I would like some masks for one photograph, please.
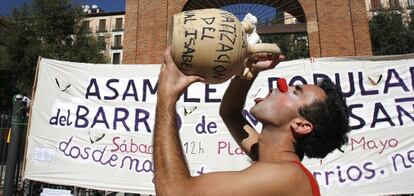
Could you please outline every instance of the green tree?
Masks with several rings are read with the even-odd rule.
[[[410,18],[408,22],[408,45],[411,46],[411,50],[408,52],[412,53],[414,52],[414,48],[412,48],[414,45],[414,13],[411,13],[409,18]]]
[[[4,39],[0,39],[0,70],[4,69],[8,58],[7,55],[6,47],[5,46]],[[1,17],[0,18],[0,37],[4,38],[5,36],[6,25],[6,21]]]
[[[13,95],[17,92],[15,88],[11,88],[17,84],[15,84],[16,78],[7,68],[6,64],[7,64],[9,59],[8,58],[7,49],[5,45],[4,39],[0,39],[0,93],[0,114],[5,111],[3,110],[8,110],[8,108],[1,107],[7,105],[11,100]],[[7,27],[7,23],[5,19],[0,17],[0,36],[1,38],[5,38]]]
[[[277,43],[280,48],[283,54],[286,58],[286,60],[291,60],[303,58],[308,58],[309,56],[308,43],[307,38],[307,34],[305,33],[296,33],[294,34],[279,34],[265,35],[261,35],[261,38],[264,43]]]
[[[374,55],[390,55],[399,54],[414,53],[414,47],[412,47],[414,43],[414,31],[413,24],[404,24],[401,14],[396,13],[392,11],[384,11],[372,17],[369,23],[370,29],[371,41]]]
[[[15,77],[15,88],[20,92],[30,97],[38,58],[40,56],[48,58],[78,62],[101,63],[107,63],[109,59],[101,52],[105,49],[103,44],[97,38],[90,34],[88,29],[81,25],[84,16],[81,10],[80,6],[70,0],[33,0],[32,2],[12,11],[12,15],[5,19],[7,23],[7,31],[5,31],[4,49],[7,57],[0,71],[8,74],[11,78]]]
[[[410,18],[408,23],[408,27],[410,31],[414,31],[414,12],[410,13]]]

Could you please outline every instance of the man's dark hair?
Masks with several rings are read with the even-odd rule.
[[[348,138],[347,134],[350,130],[349,123],[348,108],[346,104],[346,101],[341,92],[331,80],[326,79],[319,81],[317,85],[325,92],[326,96],[325,101],[316,101],[309,105],[299,109],[299,114],[313,124],[313,130],[307,135],[297,138],[296,137],[295,150],[299,156],[301,160],[305,155],[310,158],[323,158],[328,154],[336,149],[342,150],[339,148],[348,142]]]

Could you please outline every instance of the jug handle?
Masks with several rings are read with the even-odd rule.
[[[254,26],[251,22],[247,21],[242,21],[241,24],[243,28],[243,29],[247,34],[251,34],[254,30],[255,27]]]
[[[248,48],[248,58],[244,61],[244,65],[245,67],[243,71],[243,73],[241,73],[241,77],[244,79],[252,79],[254,75],[253,74],[250,70],[252,65],[252,61],[248,59],[251,58],[251,55],[257,53],[271,53],[274,55],[280,55],[281,53],[281,51],[277,44],[263,43],[259,44],[249,45]]]

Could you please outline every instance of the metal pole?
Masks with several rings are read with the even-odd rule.
[[[19,158],[20,152],[20,147],[22,140],[25,122],[26,116],[26,104],[23,100],[23,95],[15,95],[13,99],[12,121],[11,126],[10,141],[8,151],[6,166],[5,180],[4,187],[4,196],[12,196],[15,191],[13,184],[15,179],[17,164]]]
[[[3,187],[4,172],[3,172],[5,168],[6,158],[8,146],[7,145],[7,139],[6,134],[8,131],[10,127],[10,120],[11,116],[10,113],[11,112],[2,114],[1,118],[0,127],[1,125],[0,139],[1,149],[0,154],[1,158],[0,162],[1,166],[0,171],[0,187]]]

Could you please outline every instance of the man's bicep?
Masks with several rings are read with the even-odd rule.
[[[257,158],[257,150],[258,135],[259,135],[255,128],[252,127],[245,118],[241,115],[234,115],[234,116],[227,118],[224,122],[229,130],[229,131],[235,140],[239,145],[252,160],[256,160]]]

